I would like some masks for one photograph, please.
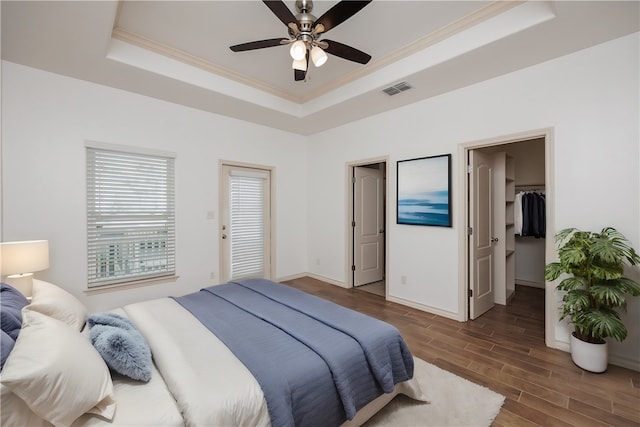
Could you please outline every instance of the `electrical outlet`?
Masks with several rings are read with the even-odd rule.
[[[407,284],[406,276],[402,275],[400,279],[401,279],[401,284]]]

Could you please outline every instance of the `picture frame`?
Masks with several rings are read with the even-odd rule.
[[[397,161],[397,224],[448,227],[452,227],[451,202],[451,154],[417,158]]]

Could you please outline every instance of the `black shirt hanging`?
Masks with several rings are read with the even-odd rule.
[[[522,195],[522,214],[523,212],[522,236],[532,236],[536,238],[544,238],[546,231],[546,213],[545,198],[544,194],[533,192],[527,192]]]

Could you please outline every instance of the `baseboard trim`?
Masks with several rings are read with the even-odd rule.
[[[457,313],[444,310],[439,308],[421,304],[416,302],[405,299],[387,294],[387,300],[393,302],[429,313],[457,321],[464,321],[463,317]]]
[[[531,287],[544,289],[545,288],[545,284],[543,283],[525,280],[519,279],[516,278],[515,283],[515,284],[520,285]]]
[[[629,369],[640,373],[640,361],[624,356],[612,354],[610,351],[609,356],[609,364]]]
[[[281,282],[291,280],[293,280],[304,277],[308,277],[328,283],[337,286],[344,288],[348,288],[346,284],[342,282],[320,275],[313,273],[305,272],[307,273],[302,273],[286,276],[281,277],[275,280],[278,282]]]
[[[305,277],[310,275],[307,273],[301,273],[297,274],[279,277],[275,279],[273,279],[277,282],[282,282],[290,280],[293,280]]]
[[[313,273],[307,273],[306,276],[313,278],[317,280],[323,281],[331,284],[337,286],[344,288],[348,288],[347,284],[344,282],[339,281],[320,275]]]

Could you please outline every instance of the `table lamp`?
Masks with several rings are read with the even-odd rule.
[[[49,267],[49,251],[48,240],[35,240],[31,241],[5,242],[0,243],[0,275],[6,283],[12,286],[28,297],[32,296],[33,272],[44,270]]]

